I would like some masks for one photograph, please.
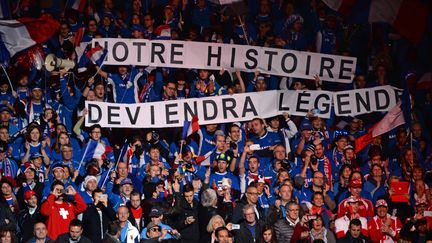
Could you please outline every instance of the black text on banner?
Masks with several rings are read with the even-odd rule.
[[[93,44],[97,43],[107,49],[108,53],[104,64],[111,65],[131,65],[180,68],[192,68],[218,70],[222,68],[229,69],[237,69],[249,72],[254,72],[258,70],[262,73],[280,76],[288,76],[298,78],[313,79],[314,75],[318,75],[322,80],[343,83],[351,83],[354,76],[356,65],[356,58],[352,57],[340,56],[290,50],[243,45],[196,42],[161,40],[152,40],[120,39],[106,38],[104,39],[93,39]]]
[[[131,104],[123,104],[87,101],[86,106],[88,113],[86,119],[86,127],[95,124],[99,124],[104,127],[123,128],[153,128],[182,127],[185,120],[190,121],[193,116],[197,116],[201,125],[232,122],[248,121],[256,117],[267,118],[286,112],[292,115],[305,116],[311,109],[320,109],[320,117],[329,118],[333,107],[336,115],[341,116],[353,116],[378,111],[384,112],[390,110],[396,104],[401,91],[390,86],[385,86],[374,88],[339,92],[317,91],[270,91],[249,93],[202,98],[187,99],[147,103]]]

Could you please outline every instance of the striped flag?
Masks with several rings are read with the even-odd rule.
[[[187,137],[198,131],[200,127],[198,122],[198,118],[197,116],[193,116],[192,121],[184,121],[184,124],[182,132],[182,137],[183,141]]]
[[[360,151],[365,147],[372,142],[373,138],[388,132],[397,127],[401,125],[405,124],[404,112],[401,108],[402,101],[399,101],[384,117],[383,119],[371,127],[366,134],[356,139],[355,144],[355,151],[356,153]]]
[[[102,66],[104,60],[107,54],[107,53],[106,49],[102,48],[100,45],[89,50],[86,54],[87,57],[95,64],[99,66]]]
[[[36,44],[42,43],[46,41],[55,34],[58,30],[60,26],[59,22],[48,16],[44,16],[38,19],[32,18],[22,18],[15,20],[0,20],[0,35],[1,39],[6,47],[11,57],[17,53],[30,47]]]

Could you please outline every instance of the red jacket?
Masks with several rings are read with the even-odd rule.
[[[369,236],[373,243],[387,243],[396,242],[399,238],[400,231],[402,226],[401,222],[397,217],[391,216],[388,213],[387,218],[390,218],[391,222],[391,224],[390,225],[394,233],[393,235],[390,235],[382,232],[381,230],[383,222],[378,216],[374,216],[368,223]]]
[[[76,203],[76,205],[72,203],[68,202],[64,202],[60,204],[55,203],[55,196],[52,194],[49,195],[46,201],[42,203],[40,213],[45,216],[48,217],[47,222],[48,235],[52,240],[56,240],[59,235],[65,233],[69,231],[69,222],[76,218],[76,215],[80,214],[86,210],[87,206],[82,197],[77,192],[74,196],[74,200]]]
[[[361,217],[366,217],[364,218],[369,219],[373,217],[374,215],[374,207],[371,201],[367,199],[363,198],[360,198],[359,208],[359,212],[358,212]],[[339,205],[337,214],[337,218],[343,217],[348,212],[347,203],[346,201],[350,198],[345,198]]]

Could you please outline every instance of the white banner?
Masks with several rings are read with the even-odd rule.
[[[313,109],[320,109],[319,117],[330,118],[332,104],[334,106],[336,115],[345,116],[351,116],[378,111],[389,111],[397,102],[400,91],[390,86],[374,88],[339,92],[317,91],[269,91],[209,97],[147,103],[129,104],[123,104],[87,101],[86,106],[88,113],[86,119],[86,126],[99,124],[103,127],[126,128],[155,128],[182,127],[185,120],[190,121],[194,115],[198,116],[200,125],[244,121],[248,121],[256,117],[267,118],[286,112],[292,115],[304,116]]]
[[[254,72],[258,70],[262,73],[280,76],[288,76],[297,78],[314,79],[314,75],[318,75],[322,80],[343,83],[351,83],[356,69],[356,58],[352,57],[340,56],[273,48],[269,48],[245,45],[239,45],[199,42],[174,41],[166,40],[147,40],[106,38],[104,39],[93,39],[93,45],[97,43],[109,51],[104,64],[111,65],[130,65],[163,67],[209,69],[213,70],[228,69],[232,70],[237,69],[248,72]]]

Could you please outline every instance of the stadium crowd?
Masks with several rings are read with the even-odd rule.
[[[410,43],[387,24],[360,24],[331,10],[320,0],[250,0],[235,7],[217,4],[204,0],[102,0],[86,1],[85,8],[78,11],[71,7],[72,1],[54,1],[10,1],[13,18],[49,15],[61,22],[59,32],[42,45],[37,45],[11,58],[0,78],[0,230],[1,242],[182,242],[220,243],[237,242],[283,243],[294,242],[432,242],[432,155],[431,136],[432,114],[432,89],[419,89],[417,84],[421,77],[431,70],[431,18],[422,41],[416,44]],[[275,90],[320,90],[339,91],[374,87],[390,85],[409,91],[411,98],[411,116],[405,124],[377,137],[361,151],[356,152],[355,141],[384,116],[386,112],[375,112],[354,117],[332,116],[329,120],[318,117],[319,110],[312,110],[304,118],[286,113],[265,120],[258,117],[246,122],[202,125],[198,131],[183,140],[182,128],[146,129],[85,127],[85,101],[132,103],[163,101]],[[256,73],[132,66],[96,66],[84,55],[77,55],[77,37],[80,43],[107,37],[112,38],[167,39],[262,46],[357,57],[357,72],[352,84],[284,77]],[[74,69],[51,73],[38,66],[38,60],[50,53],[77,62]],[[104,154],[93,153],[95,145],[104,147]],[[86,30],[81,37],[77,33],[83,26]]]

